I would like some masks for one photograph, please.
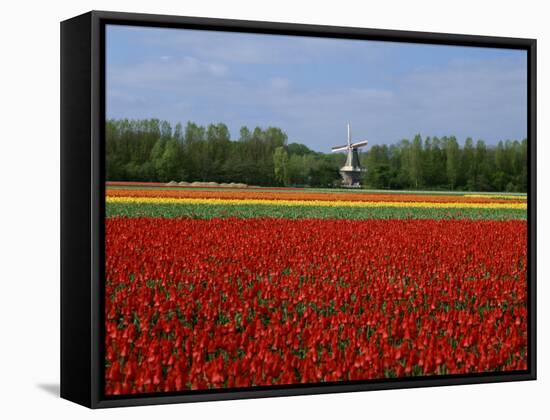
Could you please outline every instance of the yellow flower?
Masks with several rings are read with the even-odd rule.
[[[142,204],[181,204],[204,205],[267,205],[290,206],[353,207],[377,208],[384,207],[413,208],[470,208],[493,209],[518,209],[522,210],[527,208],[527,203],[479,203],[457,202],[415,202],[375,201],[344,201],[312,200],[281,200],[247,199],[185,198],[161,197],[130,197],[106,196],[106,203]]]
[[[465,194],[464,197],[470,198],[474,198],[501,199],[522,200],[526,200],[528,196],[524,195],[507,195],[487,194]]]

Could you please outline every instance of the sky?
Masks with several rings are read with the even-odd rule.
[[[353,141],[368,140],[370,144],[391,144],[418,134],[425,136],[455,135],[461,143],[468,137],[485,140],[489,144],[508,139],[524,139],[527,135],[527,52],[519,50],[322,38],[108,25],[106,31],[106,118],[158,118],[172,123],[192,121],[201,125],[222,122],[229,127],[232,139],[238,139],[240,127],[278,127],[287,133],[289,142],[301,142],[318,151],[329,152],[331,147],[346,143],[346,123],[351,122]]]

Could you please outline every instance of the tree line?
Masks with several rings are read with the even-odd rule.
[[[528,184],[527,160],[528,161],[527,139],[499,141],[496,146],[488,146],[482,139],[474,142],[472,138],[467,138],[461,147],[455,136],[443,137],[427,137],[423,139],[418,135],[411,141],[405,139],[395,145],[375,145],[370,148],[362,162],[368,169],[365,178],[366,183],[375,188],[442,189],[473,191],[493,191],[526,192]]]
[[[106,122],[106,179],[110,181],[141,181],[145,182],[196,181],[232,182],[266,186],[291,186],[338,187],[340,180],[339,169],[346,159],[343,153],[322,153],[314,151],[300,143],[289,143],[287,135],[280,128],[274,127],[249,129],[241,127],[238,139],[231,139],[228,127],[222,123],[201,126],[189,121],[184,127],[180,122],[173,127],[170,123],[156,119],[129,120],[125,119],[111,119]],[[373,145],[360,155],[361,164],[366,170],[363,177],[363,186],[367,188],[390,189],[442,189],[478,191],[527,191],[527,139],[500,141],[496,146],[488,146],[481,140],[475,142],[469,137],[462,147],[455,137],[422,137],[418,135],[411,140],[405,139],[393,145]]]

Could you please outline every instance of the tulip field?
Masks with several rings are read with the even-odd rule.
[[[105,347],[105,395],[115,395],[330,382],[527,370],[527,205],[525,195],[505,194],[429,193],[269,188],[224,189],[218,188],[164,187],[158,184],[116,183],[106,188]]]

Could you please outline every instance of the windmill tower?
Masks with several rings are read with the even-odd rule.
[[[362,141],[354,143],[351,142],[351,130],[349,122],[347,125],[347,144],[345,145],[332,147],[332,152],[343,151],[343,150],[347,151],[347,157],[344,166],[339,170],[342,177],[342,186],[346,187],[359,188],[360,186],[361,174],[365,171],[361,167],[359,159],[358,149],[367,145],[368,141]]]

